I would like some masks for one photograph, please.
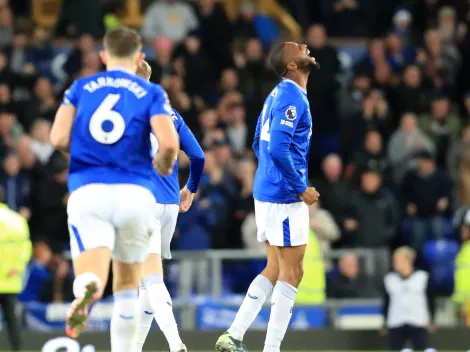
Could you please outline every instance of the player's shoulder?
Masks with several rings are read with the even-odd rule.
[[[294,83],[289,82],[284,80],[277,85],[273,91],[275,97],[277,97],[278,103],[280,106],[289,105],[295,105],[299,109],[304,110],[308,105],[308,100],[307,100],[303,90]]]

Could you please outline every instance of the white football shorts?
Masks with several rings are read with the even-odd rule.
[[[259,242],[264,242],[268,241],[270,245],[280,247],[287,247],[304,245],[308,244],[309,236],[309,214],[308,207],[305,203],[301,202],[292,203],[288,204],[272,203],[255,200],[255,216],[257,228],[257,238]]]
[[[167,259],[171,259],[170,245],[175,231],[179,210],[179,205],[175,204],[161,204],[157,203],[154,209],[155,209],[153,216],[156,220],[154,230],[149,241],[148,254],[158,254]]]
[[[150,235],[153,231],[153,225],[150,220],[155,203],[155,198],[149,190],[141,186],[130,184],[89,184],[72,192],[69,199],[67,209],[72,259],[76,257],[83,251],[89,249],[103,247],[111,249],[113,253],[113,259],[126,263],[133,263],[142,262],[146,257]]]

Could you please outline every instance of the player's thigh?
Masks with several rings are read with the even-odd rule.
[[[269,205],[271,203],[269,203],[256,200],[254,201],[255,209],[255,220],[257,228],[257,240],[260,242],[265,242],[268,240],[266,236],[266,224],[268,215]]]
[[[69,199],[67,208],[71,253],[73,261],[74,271],[76,276],[86,272],[93,272],[104,282],[106,282],[109,270],[109,265],[112,251],[115,245],[115,231],[111,221],[112,212],[109,201],[109,195],[105,185],[89,185],[80,188],[72,193]]]
[[[389,348],[392,351],[399,351],[403,349],[404,348],[407,341],[407,333],[406,328],[407,327],[403,326],[402,327],[390,328],[388,332]]]
[[[113,254],[113,259],[123,263],[142,263],[147,254],[148,248],[148,242],[152,232],[153,224],[152,214],[154,210],[155,200],[150,191],[146,188],[134,185],[114,185],[113,201],[114,205],[113,222],[116,229],[116,242]]]
[[[117,260],[113,260],[112,266],[113,270],[113,292],[116,292],[129,289],[134,290],[138,287],[138,283],[141,278],[142,272],[142,263],[127,263]]]
[[[162,219],[161,242],[161,257],[167,259],[171,259],[171,252],[170,250],[171,246],[171,242],[175,231],[177,220],[179,213],[179,205],[175,204],[166,204],[165,207]]]

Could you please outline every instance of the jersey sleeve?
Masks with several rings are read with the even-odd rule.
[[[72,105],[76,107],[78,103],[79,89],[78,87],[79,85],[78,81],[76,81],[65,91],[64,96],[61,105]]]
[[[254,137],[252,145],[252,148],[257,158],[259,158],[259,143],[260,139],[261,123],[261,117],[259,117],[257,123]]]
[[[182,149],[188,157],[190,161],[189,170],[189,177],[186,186],[191,193],[196,193],[203,172],[205,160],[204,153],[193,133],[185,123],[182,117],[175,111],[176,119],[174,123],[180,137],[180,145]]]
[[[173,113],[169,99],[167,94],[163,88],[157,85],[153,85],[153,97],[150,109],[150,117],[158,115],[167,115],[171,117]]]

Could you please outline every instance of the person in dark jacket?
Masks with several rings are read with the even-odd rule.
[[[406,207],[406,212],[410,221],[411,247],[417,251],[421,249],[425,241],[430,238],[436,239],[441,238],[444,234],[444,228],[445,224],[444,219],[445,215],[449,213],[452,188],[449,176],[446,172],[438,170],[432,154],[426,151],[423,151],[417,154],[418,166],[418,170],[410,172],[406,175],[401,187]]]
[[[361,178],[361,188],[353,193],[349,198],[349,204],[344,222],[344,227],[346,231],[346,236],[350,236],[348,243],[354,247],[371,248],[380,248],[388,246],[396,232],[399,224],[399,211],[398,206],[393,198],[382,187],[382,177],[378,169],[369,168],[362,173]]]
[[[331,280],[331,281],[328,285],[328,297],[340,299],[369,298],[378,297],[379,293],[377,289],[368,278],[361,274],[358,257],[353,253],[346,253],[339,259],[339,275]]]

